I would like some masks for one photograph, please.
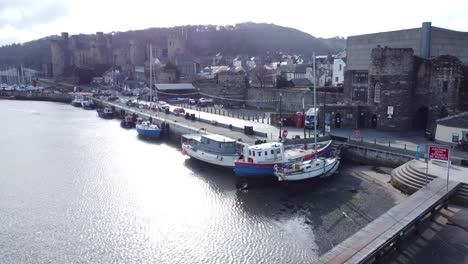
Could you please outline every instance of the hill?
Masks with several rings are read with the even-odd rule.
[[[241,54],[252,55],[259,55],[267,53],[280,52],[298,54],[310,56],[314,50],[318,54],[337,53],[345,47],[346,39],[337,37],[329,39],[318,38],[296,29],[263,23],[243,23],[232,26],[196,25],[167,28],[152,28],[140,30],[121,32],[115,32],[113,36],[113,46],[117,48],[127,47],[129,40],[135,40],[141,43],[153,43],[162,46],[166,45],[167,36],[175,32],[185,32],[188,42],[188,49],[193,56],[211,56],[220,52],[224,54],[235,55]],[[22,64],[28,67],[39,69],[42,64],[50,63],[49,40],[55,36],[50,36],[21,44],[14,44],[0,47],[0,65]]]

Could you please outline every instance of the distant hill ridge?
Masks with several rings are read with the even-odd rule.
[[[187,48],[193,56],[211,56],[218,53],[229,55],[245,54],[250,55],[258,55],[270,52],[280,52],[310,56],[314,51],[318,54],[336,53],[345,48],[346,39],[339,37],[326,39],[316,37],[296,29],[263,23],[243,23],[232,26],[198,25],[182,26],[167,28],[151,28],[140,30],[121,32],[114,32],[112,41],[114,48],[120,48],[127,47],[130,40],[135,40],[141,43],[158,43],[164,46],[169,35],[182,30],[187,33],[188,46]],[[51,59],[51,54],[49,46],[50,39],[56,38],[56,36],[51,36],[20,44],[7,45],[0,48],[0,65],[17,65],[22,64],[27,67],[39,69],[45,64],[50,63]],[[93,35],[81,35],[85,38]]]

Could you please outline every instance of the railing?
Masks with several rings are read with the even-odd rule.
[[[349,144],[372,148],[384,151],[392,152],[396,152],[412,156],[416,154],[417,149],[417,145],[405,143],[401,144],[397,143],[392,143],[392,140],[378,139],[367,139],[362,137],[360,138],[355,138],[347,137],[347,143]]]
[[[249,111],[245,111],[241,109],[238,110],[234,109],[231,110],[218,107],[202,107],[194,105],[186,104],[182,104],[182,107],[203,112],[234,118],[262,123],[269,124],[272,122],[270,116],[265,113],[253,113]]]

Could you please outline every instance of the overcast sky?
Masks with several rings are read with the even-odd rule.
[[[119,31],[157,27],[165,27],[192,24],[230,25],[243,22],[266,22],[298,29],[318,37],[348,36],[360,34],[419,27],[423,21],[431,21],[434,26],[468,32],[468,0],[421,1],[403,0],[374,1],[370,0],[355,1],[345,0],[326,1],[302,0],[281,1],[271,0],[237,0],[233,1],[213,0],[128,0],[124,1],[116,0],[0,0],[0,45],[16,42],[23,42],[66,31],[70,34]]]

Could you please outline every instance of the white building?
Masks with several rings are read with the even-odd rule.
[[[451,144],[455,145],[461,140],[468,140],[468,111],[460,114],[444,118],[437,120],[437,125],[436,130],[435,141],[438,143],[447,144]]]
[[[343,85],[344,81],[344,75],[346,64],[346,49],[335,56],[333,63],[332,81],[332,85],[334,86],[338,86]]]

